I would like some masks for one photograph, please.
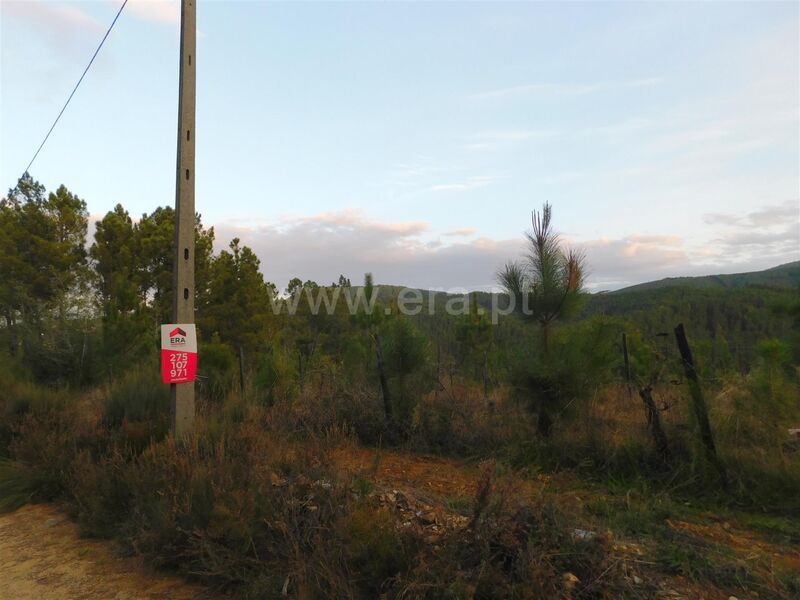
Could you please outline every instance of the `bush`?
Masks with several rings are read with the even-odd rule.
[[[410,443],[414,448],[454,455],[472,457],[493,455],[501,451],[511,438],[524,428],[526,433],[529,420],[522,410],[506,401],[507,389],[500,388],[484,399],[483,390],[476,385],[448,385],[441,389],[424,395],[417,404],[413,416]]]
[[[400,433],[405,434],[410,427],[414,409],[421,395],[432,387],[432,379],[425,369],[428,350],[427,340],[411,323],[407,318],[397,317],[388,324],[383,342],[383,352],[392,396],[394,419],[398,425],[405,430]]]
[[[439,542],[440,548],[416,563],[416,567],[401,584],[401,597],[416,598],[585,598],[636,597],[636,593],[625,584],[620,565],[610,561],[610,540],[600,535],[587,539],[576,538],[566,516],[556,505],[546,501],[515,506],[508,485],[497,485],[491,471],[487,471],[476,492],[471,520],[468,526],[451,531]]]
[[[7,459],[0,459],[0,514],[13,511],[29,502],[37,499],[41,492],[47,488],[47,482],[38,471],[22,463],[11,461]]]
[[[529,407],[530,411],[537,415],[539,433],[544,437],[550,436],[557,421],[568,421],[585,407],[585,402],[602,386],[613,378],[621,356],[618,344],[622,330],[617,322],[604,317],[595,317],[586,321],[567,326],[563,326],[552,334],[546,356],[532,348],[523,348],[516,356],[510,374],[510,381],[517,398]]]
[[[168,431],[169,419],[170,386],[163,384],[155,367],[149,369],[139,366],[129,371],[118,381],[113,384],[105,399],[103,410],[102,422],[106,427],[119,430],[140,446],[146,445],[151,439],[162,439]]]
[[[62,410],[67,400],[67,396],[64,392],[48,388],[26,381],[21,381],[0,373],[0,435],[0,457],[8,455],[10,445],[14,436],[14,429],[30,414],[42,415]]]
[[[257,372],[254,386],[260,401],[267,406],[273,405],[281,398],[288,399],[295,386],[294,382],[296,375],[295,362],[278,346],[270,346],[265,353]]]
[[[9,455],[18,465],[24,465],[29,471],[29,476],[36,482],[35,499],[40,500],[49,500],[63,495],[69,487],[71,465],[79,445],[85,443],[87,428],[78,418],[74,410],[70,408],[56,412],[32,413],[27,415],[13,427],[13,438],[9,446]]]
[[[91,419],[72,402],[58,410],[27,414],[15,429],[10,451],[15,463],[0,463],[0,483],[7,482],[5,506],[15,506],[28,499],[63,498],[86,534],[117,538],[129,551],[147,556],[154,563],[216,586],[231,588],[243,597],[399,597],[443,597],[449,592],[457,596],[496,597],[565,594],[565,571],[580,579],[577,589],[585,597],[607,593],[619,580],[609,562],[604,540],[572,541],[566,519],[552,507],[538,505],[524,509],[512,507],[508,488],[494,492],[489,479],[476,494],[471,522],[448,527],[434,544],[422,528],[407,525],[408,514],[383,504],[371,485],[358,484],[330,466],[331,447],[342,439],[306,431],[300,443],[275,429],[264,431],[265,416],[281,407],[266,408],[236,399],[222,406],[211,405],[197,422],[197,434],[178,443],[170,437],[146,444],[132,444],[125,430],[136,418],[162,419],[161,403],[141,401],[141,389],[148,389],[150,377],[135,371],[117,384],[105,404],[104,419]],[[109,414],[117,414],[118,427],[107,427]]]
[[[232,390],[237,381],[238,365],[238,359],[232,348],[216,339],[202,345],[202,358],[198,365],[198,376],[200,380],[202,394],[209,400],[219,402]]]

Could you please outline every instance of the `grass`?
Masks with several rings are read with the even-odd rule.
[[[646,441],[635,437],[625,450],[599,426],[592,432],[565,430],[547,444],[528,439],[519,463],[492,462],[479,477],[473,464],[458,471],[458,461],[433,459],[440,479],[461,486],[432,499],[430,490],[419,488],[420,499],[470,525],[438,527],[435,537],[410,514],[382,504],[384,486],[379,477],[392,464],[401,474],[424,465],[407,452],[371,450],[359,470],[339,469],[333,460],[334,452],[356,451],[349,426],[316,420],[313,429],[299,430],[291,405],[265,407],[232,395],[226,401],[201,407],[197,435],[179,445],[166,435],[164,389],[147,376],[135,372],[120,380],[93,408],[71,402],[34,401],[23,411],[5,411],[8,458],[0,462],[0,507],[10,510],[31,499],[59,497],[67,504],[85,534],[113,538],[154,563],[248,597],[294,596],[317,597],[567,597],[651,597],[659,580],[687,581],[711,590],[751,590],[763,598],[789,598],[799,584],[791,569],[767,564],[765,558],[746,556],[725,542],[720,520],[733,522],[741,543],[771,544],[776,553],[798,541],[798,525],[789,517],[768,509],[759,514],[697,486],[701,473],[690,468],[650,470]],[[632,563],[614,547],[618,541],[637,544],[645,554]],[[631,584],[630,563],[646,582]],[[593,536],[575,539],[575,529],[592,530]],[[524,421],[508,431],[523,433]],[[408,479],[419,481],[422,468]],[[591,468],[580,463],[591,455]]]
[[[457,514],[464,515],[468,515],[472,507],[472,499],[462,495],[455,495],[445,498],[444,505],[448,511]]]
[[[0,459],[0,514],[10,512],[32,501],[41,489],[44,483],[40,474],[24,464],[6,459]]]

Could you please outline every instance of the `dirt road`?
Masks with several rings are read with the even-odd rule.
[[[19,600],[113,600],[166,599],[174,600],[207,599],[213,597],[202,588],[190,585],[176,577],[166,577],[149,570],[139,559],[116,556],[112,543],[81,538],[77,526],[55,507],[48,505],[28,505],[12,513],[0,515],[0,598]]]

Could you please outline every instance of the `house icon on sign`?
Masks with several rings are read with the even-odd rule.
[[[169,341],[171,345],[186,345],[186,339],[187,333],[181,328],[176,326],[169,334]]]

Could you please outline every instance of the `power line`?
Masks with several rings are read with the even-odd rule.
[[[124,0],[117,13],[90,60],[79,79],[75,85],[61,110],[30,161],[23,174],[27,173],[52,132],[90,68],[126,5],[129,0]]]

